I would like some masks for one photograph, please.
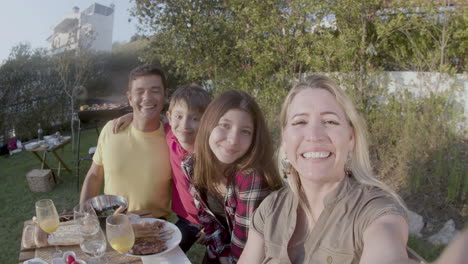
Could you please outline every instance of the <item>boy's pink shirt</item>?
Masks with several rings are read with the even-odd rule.
[[[180,144],[170,128],[166,132],[166,141],[170,151],[170,159],[172,170],[173,181],[172,196],[172,209],[174,213],[183,218],[193,223],[201,224],[198,218],[197,213],[197,209],[194,203],[194,200],[192,196],[189,192],[189,186],[183,173],[181,167],[181,163],[185,155],[189,154]]]

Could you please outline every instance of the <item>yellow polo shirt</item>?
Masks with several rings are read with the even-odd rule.
[[[104,167],[104,193],[109,194],[120,195],[126,198],[129,204],[129,211],[142,210],[150,210],[154,217],[167,217],[170,215],[171,187],[171,170],[169,156],[169,151],[165,139],[165,132],[162,122],[158,130],[150,132],[142,132],[131,125],[117,134],[112,134],[112,121],[110,121],[104,127],[99,137],[97,148],[93,158],[93,162]]]

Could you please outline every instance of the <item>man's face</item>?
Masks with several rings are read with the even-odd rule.
[[[195,111],[190,111],[187,105],[184,101],[180,101],[175,103],[170,112],[167,112],[167,117],[171,126],[172,131],[179,142],[185,150],[189,151],[193,150],[193,147],[195,140],[196,135],[198,131],[200,119],[202,114]]]
[[[133,108],[134,118],[141,119],[146,119],[146,120],[155,118],[159,116],[163,108],[165,103],[165,99],[167,91],[163,85],[161,77],[157,75],[146,75],[137,77],[133,80],[131,90],[127,94],[128,99],[131,106]]]

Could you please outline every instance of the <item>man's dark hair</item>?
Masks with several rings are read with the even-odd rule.
[[[165,73],[164,72],[160,67],[152,65],[142,65],[135,68],[130,72],[129,77],[128,91],[131,91],[133,81],[138,77],[152,75],[160,76],[161,78],[164,89],[167,89],[167,85]]]

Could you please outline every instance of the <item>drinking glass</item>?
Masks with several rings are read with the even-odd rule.
[[[53,201],[49,199],[43,199],[36,202],[35,206],[36,212],[36,217],[40,228],[45,232],[49,233],[49,234],[54,232],[58,229],[59,225],[59,217]],[[52,256],[52,258],[61,257],[62,253],[56,245],[55,247],[56,251]]]
[[[105,237],[98,223],[95,226],[94,232],[88,232],[90,231],[89,227],[87,232],[81,232],[82,239],[80,243],[80,247],[83,252],[87,255],[91,257],[87,262],[91,264],[96,264],[105,263],[105,259],[102,258],[106,251],[107,242]]]
[[[106,230],[107,236],[109,243],[113,249],[121,253],[129,251],[133,247],[135,240],[133,229],[129,219],[127,215],[121,214],[116,214],[110,216],[106,218]]]
[[[91,205],[85,203],[75,206],[74,211],[74,218],[79,226],[80,233],[81,237],[80,246],[81,250],[86,254],[91,257],[88,261],[91,264],[95,263],[96,264],[105,263],[105,259],[101,258],[105,254],[107,243],[106,239],[102,230],[95,212]]]
[[[86,203],[81,203],[74,207],[73,212],[74,216],[74,220],[79,224],[93,223],[94,221],[98,221],[98,219],[96,213],[94,209],[90,204]]]

